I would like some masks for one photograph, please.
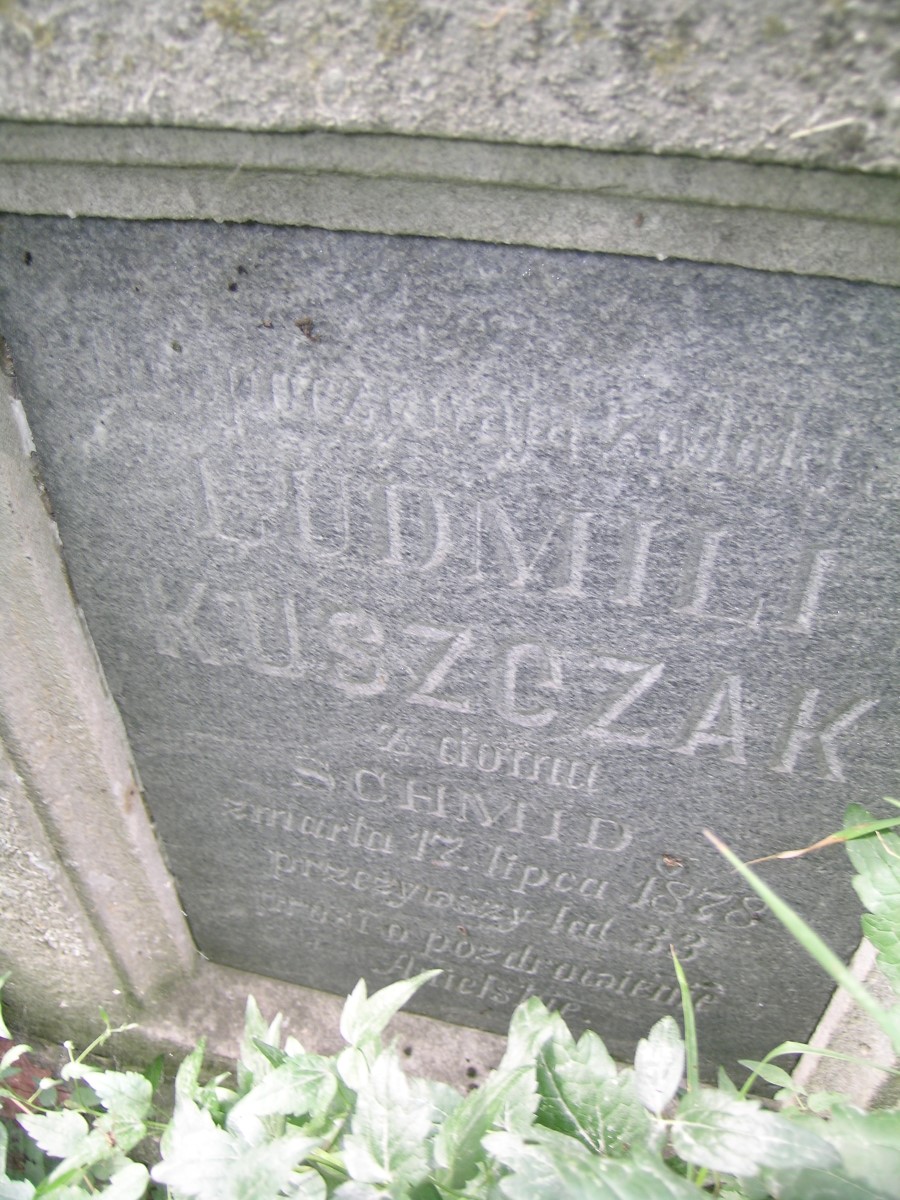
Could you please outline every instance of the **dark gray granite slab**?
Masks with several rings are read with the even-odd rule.
[[[150,806],[200,950],[215,961],[337,992],[439,965],[445,973],[419,995],[419,1010],[456,1022],[500,1030],[516,1002],[535,991],[622,1053],[677,1001],[668,945],[676,945],[693,985],[707,1057],[728,1062],[811,1032],[830,988],[701,838],[710,826],[747,858],[809,843],[839,825],[849,800],[872,804],[895,786],[898,293],[887,288],[689,264],[455,242],[271,228],[6,218],[0,224],[0,330],[9,343],[74,584],[131,739]],[[840,850],[764,871],[846,956],[859,940],[858,909]]]

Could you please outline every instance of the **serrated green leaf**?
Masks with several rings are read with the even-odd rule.
[[[277,1068],[285,1062],[289,1056],[287,1050],[268,1044],[257,1037],[254,1041],[256,1047],[264,1056],[274,1068]]]
[[[273,1200],[288,1181],[295,1166],[318,1144],[318,1140],[293,1134],[250,1147],[241,1139],[216,1126],[209,1114],[186,1100],[173,1118],[169,1142],[164,1159],[152,1168],[151,1177],[155,1182],[168,1184],[178,1196],[198,1200]]]
[[[707,1169],[733,1175],[752,1177],[763,1167],[799,1168],[805,1166],[824,1168],[838,1165],[841,1157],[827,1141],[782,1115],[762,1110],[757,1101],[736,1098],[709,1088],[701,1088],[698,1092],[690,1093],[680,1100],[676,1118],[671,1127],[671,1139],[674,1149],[685,1161]]]
[[[531,1067],[523,1066],[508,1072],[496,1072],[488,1078],[482,1087],[469,1093],[441,1125],[434,1142],[434,1157],[439,1169],[437,1181],[442,1188],[459,1190],[475,1174],[483,1158],[482,1139],[503,1114],[510,1097],[527,1082],[533,1071]]]
[[[395,982],[368,997],[365,980],[360,980],[349,996],[344,1006],[340,1022],[340,1032],[345,1041],[352,1045],[359,1045],[363,1040],[379,1036],[390,1020],[424,984],[439,974],[440,970],[429,970],[409,979]]]
[[[536,1129],[527,1139],[508,1133],[490,1133],[485,1138],[485,1146],[489,1153],[502,1162],[513,1174],[500,1181],[500,1192],[510,1200],[698,1200],[703,1194],[690,1183],[676,1175],[657,1159],[613,1160],[594,1155],[580,1143],[556,1131]]]
[[[839,1153],[843,1170],[850,1179],[875,1191],[896,1196],[900,1193],[900,1111],[879,1110],[864,1112],[845,1104],[833,1107],[829,1121],[822,1121],[796,1114],[793,1118],[796,1123],[820,1133]]]
[[[343,1141],[343,1155],[346,1166],[352,1177],[364,1183],[406,1185],[416,1183],[426,1175],[428,1168],[427,1139],[431,1129],[431,1112],[414,1093],[395,1056],[386,1052],[377,1060],[363,1089],[358,1093],[350,1133]]]
[[[865,907],[872,913],[879,913],[885,909],[900,906],[900,836],[892,833],[884,833],[877,836],[873,835],[847,843],[846,848],[852,863],[858,873],[853,882],[855,889]],[[871,815],[862,806],[850,805],[847,810],[844,824],[855,824],[871,819]]]
[[[678,1025],[673,1017],[666,1015],[655,1024],[646,1038],[639,1041],[635,1052],[635,1087],[638,1098],[644,1106],[659,1116],[675,1096],[685,1071],[685,1049]]]
[[[205,1050],[205,1039],[201,1038],[194,1050],[184,1058],[177,1071],[175,1082],[175,1092],[176,1104],[184,1102],[193,1102],[194,1098],[199,1087],[199,1081]]]
[[[141,1073],[104,1071],[82,1066],[80,1077],[87,1082],[103,1106],[111,1116],[124,1122],[142,1122],[148,1115],[152,1106],[152,1087],[149,1080]]]
[[[79,1154],[87,1144],[91,1132],[85,1118],[78,1113],[66,1110],[44,1114],[26,1115],[18,1117],[18,1122],[23,1126],[39,1148],[51,1157],[65,1159]]]
[[[292,1175],[290,1185],[290,1195],[293,1200],[326,1200],[327,1192],[327,1187],[323,1178],[317,1171],[311,1168],[303,1168]]]
[[[517,1006],[510,1020],[506,1049],[498,1069],[502,1073],[523,1066],[534,1065],[540,1046],[550,1038],[571,1042],[572,1036],[560,1014],[549,1010],[537,996],[531,996]]]
[[[576,1044],[570,1037],[568,1045],[563,1039],[550,1039],[538,1051],[538,1091],[540,1095],[538,1122],[549,1129],[556,1129],[577,1139],[597,1153],[605,1154],[618,1151],[619,1130],[637,1123],[636,1131],[648,1128],[647,1116],[633,1090],[627,1099],[624,1091],[631,1083],[631,1077],[621,1086],[613,1063],[611,1076],[607,1069],[613,1061],[596,1033],[586,1032]],[[623,1101],[626,1109],[631,1098],[631,1113],[623,1111]]]
[[[240,1047],[237,1069],[238,1092],[243,1095],[253,1084],[266,1076],[272,1068],[268,1055],[262,1052],[257,1045],[261,1042],[277,1049],[281,1040],[282,1014],[278,1013],[271,1023],[266,1023],[255,999],[251,994],[248,998],[245,1010],[244,1031]]]
[[[862,918],[862,930],[878,951],[877,963],[895,992],[900,993],[900,904],[882,907],[879,912],[865,914]]]
[[[140,1200],[144,1195],[150,1180],[148,1170],[142,1163],[127,1162],[111,1176],[107,1185],[100,1193],[104,1200]]]
[[[286,1060],[243,1096],[230,1111],[227,1118],[227,1129],[239,1133],[249,1142],[257,1142],[259,1124],[263,1118],[274,1116],[308,1117],[313,1120],[325,1113],[337,1092],[338,1084],[330,1060],[322,1056],[308,1055],[301,1059]]]

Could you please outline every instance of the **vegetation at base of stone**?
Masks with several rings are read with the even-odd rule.
[[[717,1088],[701,1085],[697,1069],[697,1037],[687,980],[673,952],[683,1003],[684,1037],[672,1016],[663,1017],[637,1046],[633,1067],[618,1067],[593,1031],[575,1039],[561,1018],[533,996],[513,1013],[504,1059],[482,1086],[464,1097],[445,1084],[406,1075],[396,1050],[382,1036],[390,1019],[436,971],[394,983],[370,996],[361,980],[345,1003],[340,1028],[346,1047],[331,1057],[308,1053],[293,1037],[282,1038],[280,1015],[267,1024],[251,997],[236,1075],[202,1081],[203,1042],[186,1058],[176,1074],[174,1111],[160,1118],[153,1108],[162,1060],[142,1074],[90,1066],[89,1055],[116,1032],[109,1027],[78,1057],[71,1052],[57,1079],[42,1079],[29,1097],[14,1085],[28,1047],[14,1046],[0,1059],[0,1097],[20,1114],[0,1126],[0,1200],[82,1200],[98,1196],[108,1200],[263,1200],[283,1196],[312,1200],[679,1200],[712,1195],[727,1200],[896,1200],[900,1195],[900,1109],[862,1112],[838,1094],[805,1094],[773,1059],[808,1048],[785,1042],[760,1062],[744,1061],[751,1074],[740,1089],[720,1070]],[[857,874],[854,884],[869,913],[862,923],[894,988],[900,991],[900,837],[852,806],[843,836]],[[846,971],[808,927],[754,873],[722,849],[808,951],[829,970]],[[900,1053],[900,1004],[877,1017]],[[757,1077],[776,1087],[780,1111],[748,1093]]]

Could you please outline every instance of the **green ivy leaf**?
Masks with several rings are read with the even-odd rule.
[[[674,1174],[659,1160],[613,1160],[596,1156],[580,1143],[556,1131],[535,1129],[527,1139],[511,1133],[491,1133],[485,1137],[485,1148],[513,1173],[500,1182],[500,1192],[510,1200],[698,1200],[704,1194],[692,1184]]]
[[[337,1091],[338,1085],[330,1060],[324,1057],[310,1054],[300,1059],[288,1059],[275,1069],[241,1098],[228,1114],[227,1128],[242,1135],[247,1141],[256,1142],[261,1119],[272,1116],[308,1117],[311,1121],[323,1115],[329,1107]]]
[[[588,1030],[576,1044],[571,1036],[547,1040],[540,1048],[537,1059],[537,1080],[540,1099],[537,1117],[539,1124],[575,1137],[596,1152],[606,1153],[605,1120],[601,1104],[602,1084],[616,1077],[616,1069],[601,1039]]]
[[[499,1071],[490,1076],[482,1087],[469,1093],[447,1118],[438,1131],[434,1145],[435,1160],[440,1170],[436,1181],[443,1188],[459,1191],[475,1173],[484,1156],[482,1140],[487,1131],[502,1120],[510,1102],[533,1075],[532,1067],[522,1066],[506,1073]]]
[[[277,1014],[271,1023],[267,1024],[253,996],[248,996],[245,1012],[244,1032],[241,1044],[237,1066],[238,1092],[243,1095],[256,1082],[265,1077],[272,1069],[272,1064],[267,1054],[259,1050],[258,1043],[263,1042],[269,1047],[278,1048],[281,1040],[282,1014]]]
[[[216,1126],[209,1113],[197,1107],[193,1102],[185,1101],[173,1116],[165,1159],[152,1168],[151,1177],[155,1182],[167,1184],[182,1197],[197,1200],[273,1200],[287,1183],[296,1165],[318,1144],[318,1140],[292,1134],[250,1147],[241,1139]]]
[[[900,837],[895,833],[882,833],[846,842],[846,849],[853,865],[858,873],[853,883],[862,903],[870,912],[875,913],[900,905]],[[871,820],[871,815],[862,806],[850,805],[845,816],[845,827]]]
[[[65,1159],[81,1154],[88,1144],[91,1134],[87,1121],[79,1113],[67,1110],[44,1114],[19,1116],[18,1120],[39,1147],[51,1157]]]
[[[556,1012],[551,1012],[537,996],[532,996],[518,1005],[510,1020],[506,1050],[499,1066],[499,1072],[510,1071],[522,1066],[535,1064],[538,1051],[544,1042],[550,1039],[572,1042],[572,1037],[562,1017]]]
[[[652,1028],[647,1038],[641,1039],[638,1043],[635,1056],[635,1087],[638,1098],[644,1106],[656,1115],[660,1115],[675,1096],[685,1070],[685,1049],[678,1025],[672,1016],[667,1015],[660,1019]]]
[[[149,1175],[147,1169],[142,1163],[127,1162],[110,1177],[108,1185],[100,1193],[104,1200],[141,1200],[149,1183]]]
[[[379,1036],[390,1020],[426,982],[440,974],[440,970],[429,970],[409,979],[395,982],[368,997],[365,981],[361,979],[348,997],[344,1006],[340,1022],[340,1033],[350,1045],[358,1045],[366,1039]]]
[[[78,1074],[91,1088],[104,1108],[113,1117],[124,1122],[144,1122],[152,1106],[152,1085],[144,1075],[132,1072],[104,1071],[82,1066]]]
[[[431,1131],[431,1112],[421,1101],[420,1094],[414,1093],[395,1056],[385,1052],[376,1062],[364,1087],[358,1094],[350,1133],[343,1142],[343,1158],[351,1176],[363,1183],[407,1186],[422,1179],[428,1171],[427,1139]]]
[[[808,1130],[816,1130],[840,1155],[843,1173],[860,1186],[870,1188],[873,1194],[896,1197],[900,1189],[900,1111],[879,1110],[864,1112],[847,1105],[833,1107],[828,1122],[797,1113],[792,1120]]]
[[[683,1097],[679,1104],[676,1118],[671,1127],[671,1141],[676,1152],[687,1162],[719,1172],[741,1176],[755,1176],[761,1167],[830,1167],[839,1164],[839,1155],[827,1142],[782,1115],[762,1110],[758,1101],[736,1098],[709,1088],[702,1088]]]
[[[896,993],[900,993],[900,903],[895,905],[882,907],[877,913],[867,914],[862,917],[862,930],[878,951],[877,959],[878,965]]]

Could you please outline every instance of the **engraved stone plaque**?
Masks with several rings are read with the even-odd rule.
[[[372,987],[435,965],[445,972],[419,994],[418,1011],[500,1031],[516,1002],[537,992],[577,1029],[592,1025],[620,1055],[679,1002],[668,947],[675,945],[691,981],[706,1057],[727,1063],[811,1032],[831,989],[701,836],[710,826],[746,858],[807,844],[838,826],[849,800],[873,804],[891,787],[897,710],[896,569],[898,295],[887,288],[675,262],[310,230],[6,218],[1,225],[0,314],[73,582],[132,743],[146,795],[199,948],[215,961],[341,993],[364,974]],[[858,910],[841,850],[762,869],[846,957],[859,939]]]

